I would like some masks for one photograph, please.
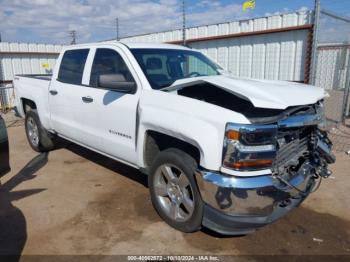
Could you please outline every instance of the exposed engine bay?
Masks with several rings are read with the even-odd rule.
[[[288,186],[291,179],[301,172],[308,174],[313,174],[311,179],[316,180],[320,178],[327,178],[331,173],[328,169],[328,164],[335,163],[335,156],[331,153],[332,143],[328,138],[326,132],[321,131],[317,123],[312,124],[308,124],[296,126],[279,126],[276,135],[276,148],[274,160],[271,169],[273,175],[284,184]],[[312,105],[292,106],[284,110],[276,109],[259,108],[254,106],[251,102],[247,100],[209,83],[202,83],[191,86],[184,87],[177,90],[177,94],[183,96],[195,99],[219,106],[242,114],[250,120],[254,124],[266,125],[271,124],[276,124],[283,120],[293,117],[315,115],[320,114],[320,102]]]
[[[304,114],[311,114],[316,113],[316,109],[314,105],[310,105],[296,106],[290,107],[284,110],[276,109],[260,108],[256,107],[249,101],[236,95],[226,91],[220,88],[209,83],[204,83],[191,86],[188,86],[177,91],[178,95],[180,95],[202,101],[228,109],[242,114],[250,120],[254,124],[266,124],[276,122],[281,119],[285,118],[291,115]]]
[[[244,115],[248,118],[270,117],[279,115],[284,110],[272,109],[268,109],[256,108],[251,102],[239,97],[209,83],[203,83],[205,84],[200,84],[186,87],[178,90],[178,94],[187,97],[195,99],[209,103],[240,113]]]

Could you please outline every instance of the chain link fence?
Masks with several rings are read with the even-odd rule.
[[[315,84],[325,89],[329,93],[329,97],[325,101],[327,121],[332,125],[336,125],[343,122],[345,117],[347,117],[349,112],[349,106],[348,91],[349,87],[347,79],[349,74],[350,50],[350,45],[344,44],[335,44],[331,45],[327,44],[322,44],[317,47],[317,58],[318,60],[316,74],[316,80]]]
[[[320,13],[316,13],[315,28],[317,36],[314,47],[316,51],[316,55],[314,84],[323,88],[329,93],[329,97],[325,101],[326,114],[328,125],[332,127],[339,127],[340,124],[344,124],[349,114],[350,62],[350,19],[335,14],[327,10],[323,10],[321,5],[321,7],[315,9]]]
[[[349,112],[350,68],[350,19],[346,17],[336,14],[331,11],[323,9],[318,0],[315,7],[314,36],[315,36],[313,50],[315,50],[314,59],[313,63],[314,67],[312,79],[314,84],[323,88],[329,93],[329,97],[325,101],[325,110],[330,137],[334,145],[334,150],[344,152],[350,153],[350,125]]]

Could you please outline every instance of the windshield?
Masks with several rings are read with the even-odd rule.
[[[219,71],[221,68],[216,64],[207,58],[206,56],[199,52],[188,50],[166,49],[131,49],[132,52],[145,74],[153,89],[161,89],[169,86],[177,80],[187,78],[201,76],[205,76],[220,75]]]

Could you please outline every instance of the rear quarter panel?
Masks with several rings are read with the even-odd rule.
[[[19,113],[21,117],[25,117],[23,105],[23,99],[27,99],[33,101],[36,105],[37,109],[42,125],[47,129],[51,129],[50,124],[50,112],[48,102],[48,92],[50,81],[21,76],[16,76],[14,80],[14,85],[16,97],[16,106]]]

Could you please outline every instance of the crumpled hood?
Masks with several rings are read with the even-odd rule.
[[[284,109],[291,106],[295,106],[313,104],[327,96],[327,93],[321,88],[309,85],[292,82],[284,81],[261,80],[253,79],[239,78],[223,75],[217,76],[209,76],[188,78],[175,81],[170,87],[165,89],[170,91],[181,89],[185,87],[203,83],[209,83],[225,90],[242,98],[250,101],[255,107],[277,109]]]

